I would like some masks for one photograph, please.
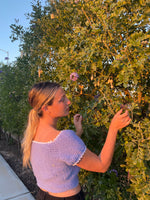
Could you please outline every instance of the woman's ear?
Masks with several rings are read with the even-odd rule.
[[[48,110],[47,105],[43,105],[41,109],[43,111],[47,111]]]

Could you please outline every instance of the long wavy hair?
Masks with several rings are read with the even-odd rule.
[[[29,92],[28,97],[29,104],[30,104],[32,108],[29,113],[28,118],[28,122],[26,128],[24,132],[24,135],[21,146],[22,147],[23,159],[23,166],[26,167],[31,167],[30,163],[30,159],[31,145],[36,133],[39,122],[40,116],[41,118],[43,114],[42,109],[43,104],[44,105],[52,105],[54,97],[57,91],[60,87],[61,86],[57,83],[47,82],[42,82],[35,84]]]

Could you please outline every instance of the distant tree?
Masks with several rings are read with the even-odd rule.
[[[18,58],[16,62],[11,66],[6,65],[2,65],[0,69],[0,94],[1,92],[0,99],[0,114],[1,126],[4,131],[14,135],[14,136],[18,136],[19,141],[22,137],[23,130],[27,119],[27,116],[29,108],[27,101],[27,95],[30,88],[33,83],[33,78],[31,75],[30,65],[29,65],[27,57],[22,58]]]

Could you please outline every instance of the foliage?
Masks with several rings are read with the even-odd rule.
[[[149,199],[150,189],[150,161],[150,141],[149,124],[149,120],[148,118],[144,118],[144,119],[140,121],[133,124],[133,126],[127,128],[127,129],[125,133],[126,134],[125,141],[125,147],[127,155],[126,160],[126,170],[129,172],[130,176],[131,183],[129,191],[135,191],[135,195],[136,194],[138,199]]]
[[[150,58],[149,43],[150,39],[149,18],[149,2],[145,0],[117,0],[102,1],[98,0],[58,1],[47,1],[47,4],[42,8],[39,1],[32,5],[33,9],[32,13],[28,15],[30,22],[30,26],[26,31],[19,25],[12,25],[12,40],[20,39],[21,43],[20,47],[23,52],[23,57],[17,60],[13,68],[4,66],[4,71],[9,72],[9,76],[0,74],[6,80],[1,83],[2,96],[0,100],[5,106],[0,108],[3,117],[2,121],[7,130],[16,130],[14,126],[22,119],[20,126],[17,130],[20,132],[28,112],[26,100],[27,91],[33,82],[37,81],[48,80],[60,82],[65,89],[72,103],[70,114],[68,118],[64,118],[59,124],[59,128],[73,128],[73,115],[78,112],[82,114],[84,119],[83,123],[84,131],[83,138],[88,148],[98,155],[105,141],[110,122],[113,116],[120,108],[120,104],[125,104],[125,108],[129,110],[132,121],[131,125],[119,132],[117,140],[115,153],[111,167],[111,171],[104,174],[93,173],[82,170],[80,174],[80,181],[84,187],[84,191],[87,192],[87,199],[97,199],[132,200],[136,199],[143,200],[149,198],[150,190],[150,135],[149,131],[150,117],[150,71],[149,64]],[[5,94],[8,97],[10,91],[16,91],[16,95],[19,96],[18,104],[14,98],[11,105],[9,98],[6,99]],[[75,79],[70,79],[70,74],[76,72],[80,76]],[[12,82],[13,72],[15,72],[15,85],[11,84],[8,88],[8,82]],[[15,107],[16,118],[13,118],[9,111]],[[118,170],[116,175],[112,169]],[[7,102],[11,108],[7,108]],[[24,83],[21,77],[24,77]],[[9,123],[6,121],[13,121]]]
[[[31,77],[30,76],[30,68],[28,64],[28,59],[29,58],[25,57],[22,59],[18,58],[17,61],[17,65],[15,62],[14,66],[2,65],[0,69],[1,70],[0,77],[0,94],[1,92],[0,101],[0,118],[2,122],[1,126],[5,132],[12,133],[13,135],[17,135],[19,136],[21,135],[27,119],[27,113],[29,109],[29,107],[27,101],[27,93],[33,82]]]

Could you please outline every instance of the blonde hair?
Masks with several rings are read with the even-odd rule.
[[[54,97],[57,91],[60,87],[60,85],[56,83],[48,82],[42,82],[35,84],[29,92],[28,97],[29,103],[32,107],[32,108],[29,113],[27,126],[24,132],[24,135],[21,146],[22,147],[23,159],[23,166],[26,167],[31,167],[30,164],[30,156],[32,140],[34,139],[37,129],[39,122],[40,117],[42,117],[43,113],[41,108],[42,108],[43,105],[52,105]]]

